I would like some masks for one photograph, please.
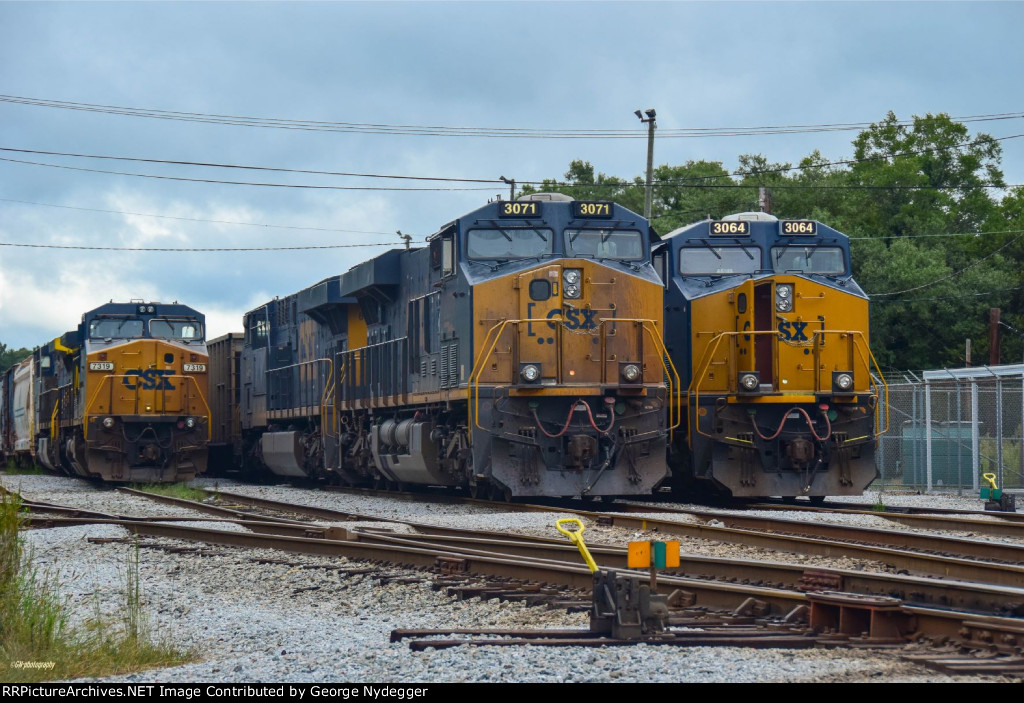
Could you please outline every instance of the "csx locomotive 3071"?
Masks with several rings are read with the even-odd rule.
[[[823,496],[860,494],[876,476],[874,453],[877,434],[886,427],[879,415],[879,396],[886,391],[871,376],[876,366],[868,345],[868,299],[851,275],[848,237],[820,223],[807,220],[781,220],[763,213],[744,213],[719,220],[698,222],[670,233],[655,249],[654,260],[666,283],[666,318],[673,321],[666,333],[666,343],[688,389],[681,412],[685,416],[687,432],[676,432],[670,456],[676,485],[684,490],[703,487],[737,496]]]
[[[680,390],[662,343],[663,287],[650,262],[651,230],[647,220],[616,204],[576,201],[554,193],[491,203],[445,225],[421,248],[392,250],[288,297],[276,299],[244,315],[244,340],[232,334],[211,343],[215,387],[231,389],[217,397],[225,407],[216,410],[215,444],[236,447],[244,468],[265,468],[280,476],[333,477],[344,483],[426,484],[457,487],[497,496],[587,496],[649,494],[667,478],[666,440],[677,417],[669,398]]]
[[[181,304],[142,303],[108,303],[84,314],[79,327],[34,350],[33,355],[4,374],[0,386],[0,452],[23,463],[36,462],[54,471],[117,482],[159,482],[189,480],[206,469],[210,411],[207,404],[207,353],[204,338],[204,315]]]

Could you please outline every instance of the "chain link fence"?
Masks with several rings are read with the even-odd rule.
[[[889,377],[888,409],[889,430],[880,437],[876,460],[881,476],[873,486],[880,488],[920,490],[955,490],[959,493],[976,491],[985,484],[982,474],[993,473],[1000,488],[1012,489],[1024,487],[1024,454],[1021,450],[1024,413],[1024,365],[927,371],[921,376],[913,374],[901,375],[903,383]]]

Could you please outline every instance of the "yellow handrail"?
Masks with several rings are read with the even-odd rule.
[[[813,342],[806,345],[814,348],[816,357],[824,341],[825,335],[849,335],[854,341],[854,348],[865,366],[870,370],[873,365],[881,381],[885,407],[885,423],[883,429],[879,429],[882,417],[877,401],[875,407],[875,438],[887,432],[889,424],[888,403],[888,388],[877,362],[867,343],[863,332],[856,330],[813,330]],[[691,380],[688,394],[693,396],[693,405],[687,400],[687,427],[708,438],[712,436],[692,424],[691,405],[699,408],[701,391],[700,387],[710,365],[714,359],[719,347],[724,339],[750,335],[778,335],[777,330],[745,330],[719,332],[706,347],[700,363]],[[877,398],[880,388],[869,373],[868,387]],[[820,392],[816,368],[815,373],[815,392]],[[735,392],[728,390],[724,393],[729,396]],[[692,432],[689,440],[692,447]],[[866,347],[868,354],[863,353]]]
[[[496,323],[487,331],[481,344],[481,350],[475,361],[467,382],[470,398],[467,410],[467,427],[470,440],[474,426],[480,429],[486,429],[479,424],[479,380],[503,332],[508,325],[517,326],[526,323],[541,323],[564,324],[562,317],[544,318],[505,319]],[[681,380],[657,328],[657,321],[651,319],[635,318],[599,318],[601,335],[605,335],[605,323],[630,323],[639,324],[653,340],[666,378],[669,394],[669,425],[668,429],[670,433],[681,424],[681,412],[672,408],[671,398],[675,394],[677,406],[681,404]]]
[[[327,411],[328,405],[327,400],[332,394],[334,390],[334,384],[333,365],[329,359],[324,359],[328,364],[328,376],[326,380],[324,390],[321,399],[321,430],[325,436],[337,436],[326,433],[329,425]],[[331,404],[330,407],[333,409],[335,405]]]

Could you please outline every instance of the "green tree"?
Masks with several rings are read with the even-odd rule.
[[[2,373],[14,365],[26,358],[32,353],[31,350],[24,348],[16,349],[9,349],[5,343],[0,342],[0,373]]]

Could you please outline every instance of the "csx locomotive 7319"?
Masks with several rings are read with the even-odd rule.
[[[236,446],[244,468],[265,468],[280,476],[333,477],[344,483],[426,484],[465,488],[475,495],[516,496],[589,496],[649,494],[668,477],[665,455],[668,435],[678,418],[669,398],[680,389],[662,341],[662,285],[649,260],[653,234],[646,219],[614,203],[577,201],[555,194],[539,194],[518,200],[490,203],[443,226],[423,248],[395,249],[295,294],[268,302],[244,316],[244,341],[230,335],[212,343],[215,386],[235,389],[222,394],[222,402],[236,405],[217,410],[216,443]]]
[[[204,338],[204,315],[181,304],[142,303],[108,303],[84,314],[79,327],[34,350],[32,356],[3,375],[0,415],[0,451],[25,463],[35,461],[49,469],[116,482],[166,482],[192,479],[206,468],[210,413],[207,403],[208,358]]]
[[[666,343],[688,389],[681,409],[687,431],[676,433],[670,455],[676,486],[686,491],[703,487],[737,496],[797,496],[858,495],[875,479],[874,450],[878,433],[886,428],[879,414],[879,396],[886,391],[870,374],[877,369],[868,345],[868,298],[851,276],[848,237],[820,223],[807,220],[781,220],[763,213],[745,213],[714,221],[703,221],[672,231],[656,249],[654,259],[666,283],[665,316],[673,321],[666,332]]]

